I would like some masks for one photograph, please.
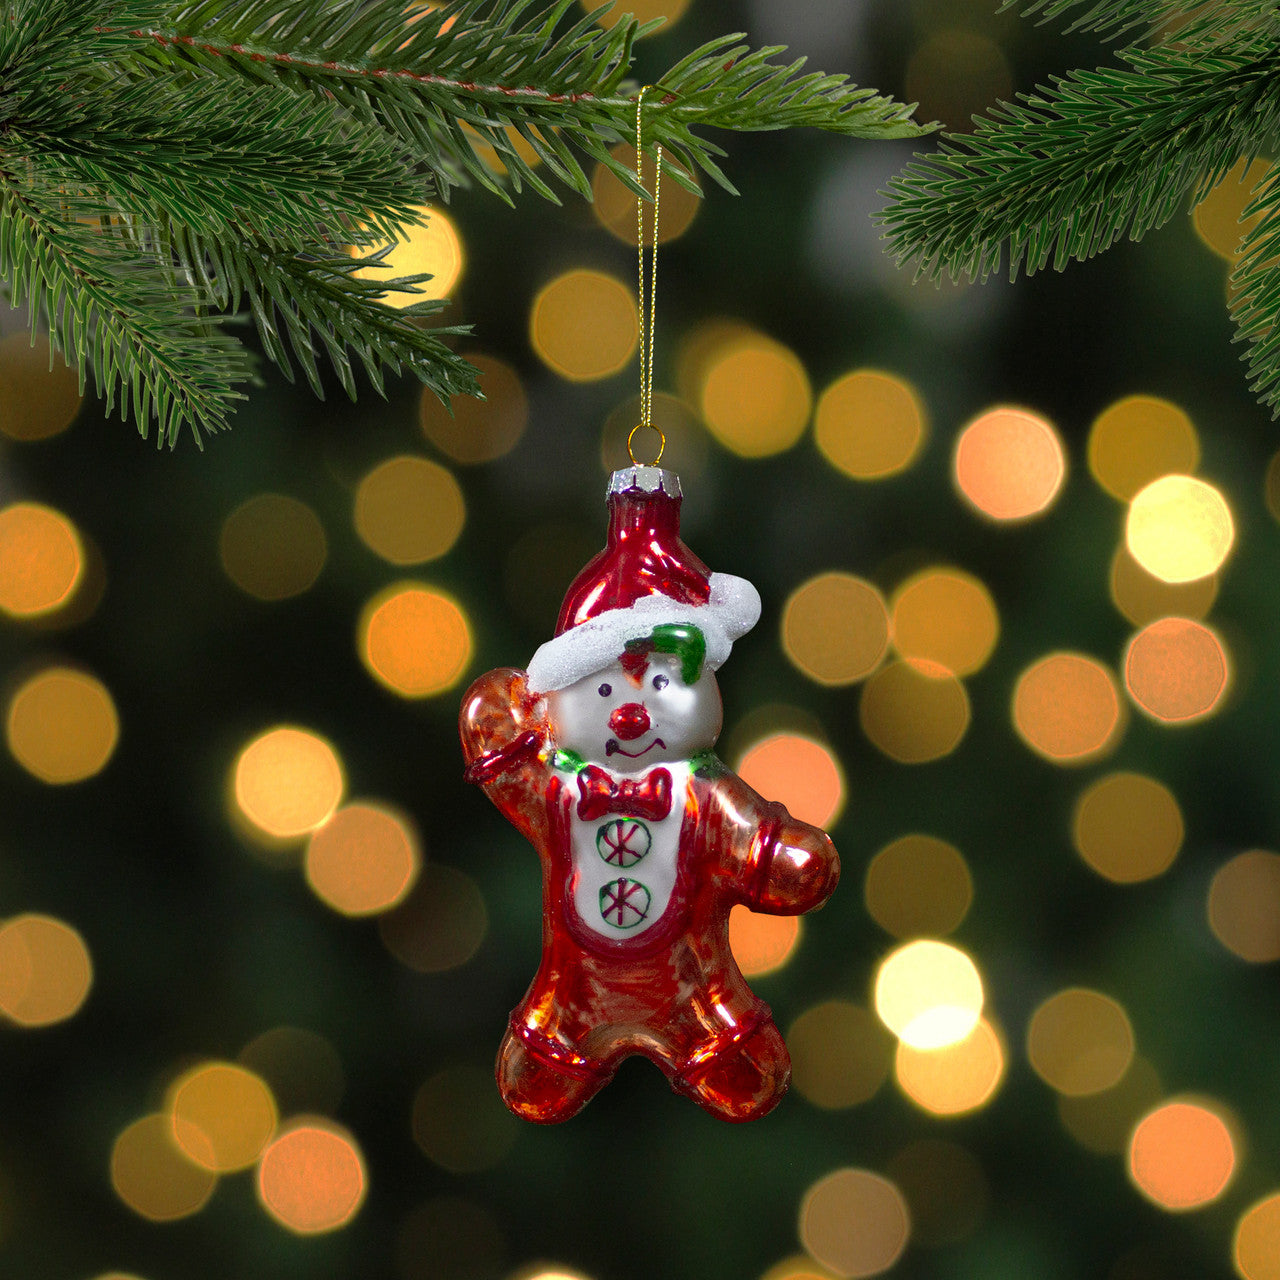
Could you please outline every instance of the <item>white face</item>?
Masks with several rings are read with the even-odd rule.
[[[657,763],[685,760],[715,744],[722,725],[722,702],[714,675],[705,665],[695,683],[685,684],[677,655],[654,653],[639,676],[629,675],[619,661],[563,689],[546,695],[555,746],[619,773],[640,772]]]

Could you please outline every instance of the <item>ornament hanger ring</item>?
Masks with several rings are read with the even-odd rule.
[[[661,429],[651,422],[642,422],[635,425],[631,430],[627,439],[627,448],[632,464],[636,466],[658,466],[665,450],[666,440],[665,434]],[[650,463],[641,463],[636,457],[633,446],[633,441],[635,434],[646,426],[658,434],[659,442],[657,454]]]

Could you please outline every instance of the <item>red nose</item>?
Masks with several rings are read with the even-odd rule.
[[[651,726],[650,718],[645,707],[638,703],[627,703],[615,709],[609,719],[609,727],[616,736],[625,741],[634,740],[648,732]]]

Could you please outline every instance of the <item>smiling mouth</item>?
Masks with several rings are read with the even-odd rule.
[[[616,738],[610,738],[606,744],[606,756],[617,753],[634,759],[642,756],[655,746],[661,746],[665,749],[665,742],[659,737],[655,737],[651,743],[640,751],[634,752],[625,751]]]

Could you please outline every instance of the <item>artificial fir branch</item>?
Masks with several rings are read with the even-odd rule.
[[[443,340],[464,330],[425,328],[444,304],[423,302],[398,312],[384,304],[388,291],[415,292],[425,277],[370,281],[355,273],[385,256],[349,257],[403,231],[427,197],[469,179],[507,200],[524,187],[557,200],[556,185],[590,198],[587,162],[603,163],[634,188],[634,175],[611,152],[617,142],[633,141],[637,85],[629,80],[635,40],[652,28],[627,17],[605,30],[592,12],[570,19],[575,0],[460,0],[409,18],[402,0],[206,0],[177,4],[114,0],[0,0],[0,273],[12,299],[31,303],[33,328],[44,316],[58,345],[146,430],[154,417],[161,441],[174,442],[184,425],[206,432],[223,426],[249,361],[217,319],[237,307],[252,315],[268,357],[290,374],[295,361],[318,392],[322,354],[354,396],[353,362],[380,388],[383,366],[414,373],[442,397],[477,392],[475,373]],[[662,76],[646,125],[647,140],[668,150],[676,179],[696,189],[699,172],[730,188],[704,127],[750,130],[813,126],[859,138],[920,135],[907,107],[834,76],[802,73],[802,63],[774,64],[778,49],[752,50],[733,35],[703,45]],[[490,148],[508,170],[504,183],[484,161]],[[541,171],[519,154],[517,139],[531,147]]]

